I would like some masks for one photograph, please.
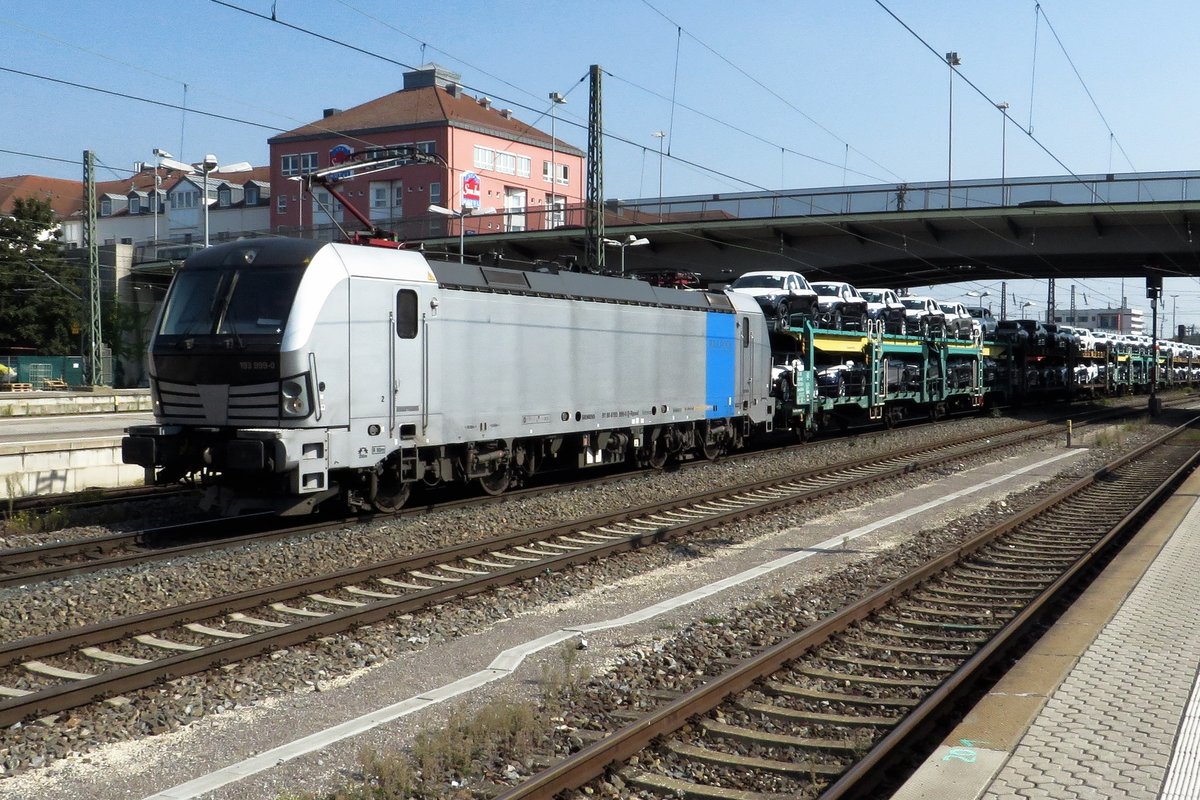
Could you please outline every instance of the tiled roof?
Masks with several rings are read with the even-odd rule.
[[[370,132],[444,124],[486,132],[503,138],[523,140],[545,147],[551,146],[551,136],[515,118],[501,113],[502,109],[484,103],[460,90],[456,95],[445,88],[429,86],[398,91],[345,110],[271,138],[269,144],[296,139],[342,138]],[[559,141],[557,146],[561,152],[583,155],[578,149]]]
[[[64,218],[78,213],[82,206],[82,182],[34,175],[20,175],[8,177],[0,177],[0,213],[11,214],[13,207],[13,203],[16,198],[36,198],[49,200],[51,207],[57,216]]]
[[[9,177],[0,177],[0,214],[11,214],[14,199],[32,197],[48,199],[57,217],[64,220],[82,214],[83,180],[60,179],[33,175],[21,175]],[[97,198],[107,195],[125,197],[132,191],[151,192],[154,186],[154,173],[152,168],[124,179],[96,182]],[[209,177],[215,186],[223,181],[240,185],[252,180],[269,187],[270,166],[260,166],[246,172],[212,172]],[[163,168],[160,188],[165,191],[173,187],[184,177],[183,173]]]

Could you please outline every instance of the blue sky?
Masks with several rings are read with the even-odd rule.
[[[944,180],[947,176],[950,84],[945,52],[959,52],[961,77],[953,87],[953,177],[967,179],[1000,176],[1002,118],[993,103],[1010,103],[1004,158],[1008,176],[1197,169],[1200,134],[1195,107],[1195,36],[1200,27],[1200,4],[1183,0],[1047,0],[1038,13],[1033,1],[884,0],[842,0],[832,3],[813,0],[612,0],[494,4],[456,0],[420,4],[362,0],[232,0],[232,4],[354,45],[374,58],[207,0],[150,4],[131,0],[8,0],[0,5],[0,66],[193,110],[189,112],[0,71],[5,110],[0,135],[0,175],[37,174],[77,178],[82,150],[96,151],[101,179],[116,177],[159,147],[188,162],[214,152],[222,162],[267,163],[267,137],[319,118],[324,107],[349,107],[400,88],[405,68],[433,61],[457,70],[471,94],[486,94],[521,119],[548,128],[549,91],[568,95],[557,113],[556,134],[585,148],[589,64],[604,67],[605,196],[627,198],[657,194],[660,162],[655,130],[667,131],[661,179],[666,196],[885,182]],[[1179,294],[1180,322],[1200,324],[1200,282],[1173,278],[1165,294]],[[1089,297],[1118,301],[1120,287],[1109,280],[1083,283]],[[1018,287],[1019,297],[1044,301],[1045,287]],[[1129,299],[1140,302],[1141,285],[1130,282]],[[212,119],[194,111],[213,112],[235,120]],[[1059,282],[1060,307],[1070,289]]]

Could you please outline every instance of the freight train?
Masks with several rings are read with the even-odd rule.
[[[822,429],[978,410],[991,404],[1145,389],[1151,373],[1149,356],[1119,351],[1081,352],[940,336],[890,336],[875,322],[854,333],[816,329],[807,315],[768,320],[754,299],[737,293],[658,288],[647,282],[546,268],[530,271],[429,260],[410,250],[266,237],[213,246],[190,257],[175,275],[155,326],[148,357],[155,425],[130,427],[122,442],[123,462],[144,466],[148,483],[191,481],[204,488],[204,506],[225,514],[267,509],[283,514],[307,513],[328,502],[391,513],[405,504],[412,489],[470,482],[496,495],[544,471],[625,463],[661,467],[670,459],[717,457],[754,439],[780,433],[805,439]],[[1197,365],[1176,365],[1173,376]]]

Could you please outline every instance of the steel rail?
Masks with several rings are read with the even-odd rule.
[[[784,665],[908,593],[928,579],[1059,504],[1064,503],[1118,469],[1167,443],[1200,422],[1200,416],[1080,479],[1041,502],[1001,522],[854,603],[755,656],[714,679],[625,726],[514,787],[496,795],[495,800],[552,797],[561,792],[578,789],[650,746],[656,738],[672,733],[694,717],[713,711],[723,702],[783,668]],[[863,790],[863,782],[900,747],[906,745],[979,673],[1035,623],[1039,613],[1064,592],[1066,588],[1188,472],[1200,461],[1199,450],[1147,495],[1081,557],[1038,595],[1033,602],[1009,621],[886,735],[820,797],[830,800]]]
[[[754,495],[773,487],[813,479],[822,485],[747,503],[736,509],[710,512],[705,517],[678,524],[655,523],[650,530],[628,534],[625,538],[576,549],[521,566],[371,603],[365,607],[332,612],[321,617],[139,665],[116,669],[87,679],[0,701],[0,725],[49,714],[106,696],[110,696],[305,641],[459,597],[463,597],[619,552],[635,549],[869,483],[936,466],[945,461],[1016,444],[1045,434],[1027,430],[1004,436],[969,436],[942,443],[857,459],[835,466],[846,476],[832,485],[827,479],[832,467],[811,469],[783,477],[750,482],[731,489],[713,490],[631,509],[505,535],[338,572],[315,579],[303,579],[223,597],[144,613],[123,619],[0,644],[0,666],[14,664],[285,601],[371,579],[446,564],[593,528],[602,528],[732,496]],[[937,452],[940,456],[921,462],[916,456]]]
[[[254,514],[220,520],[209,520],[19,548],[0,550],[0,587],[32,584],[91,572],[192,555],[204,552],[311,533],[342,525],[364,524],[379,519],[495,503],[572,488],[599,485],[654,471],[650,469],[598,477],[545,487],[528,488],[499,496],[474,497],[406,508],[392,515],[364,515],[277,527],[271,515]],[[1078,420],[1081,426],[1140,412],[1127,409],[1100,409],[1086,412]],[[722,460],[743,460],[774,452],[785,452],[801,445],[786,446],[722,456]],[[1001,436],[1055,424],[1055,419],[1043,422],[1027,422],[991,436]],[[57,559],[77,559],[38,569],[36,562]],[[706,462],[695,461],[684,464],[686,469]],[[110,552],[131,547],[130,552],[114,554]],[[175,545],[166,544],[180,539],[190,543]],[[241,527],[249,528],[246,532],[235,532]],[[230,525],[235,527],[234,533],[227,532]],[[968,440],[986,437],[963,437]]]

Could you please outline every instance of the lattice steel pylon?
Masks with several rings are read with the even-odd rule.
[[[590,69],[590,82],[587,171],[585,210],[586,238],[585,243],[585,267],[602,273],[605,269],[603,171],[601,72],[599,65],[592,65]]]
[[[82,238],[87,260],[88,338],[85,363],[88,367],[88,384],[97,385],[102,374],[101,353],[102,333],[101,329],[100,278],[96,221],[95,159],[93,151],[85,150],[83,154],[84,182],[83,212],[84,216]]]

